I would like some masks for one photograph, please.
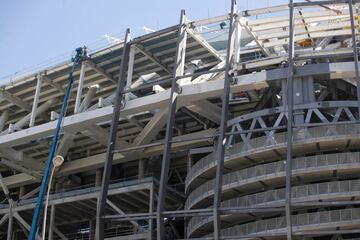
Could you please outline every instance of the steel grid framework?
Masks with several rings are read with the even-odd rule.
[[[128,31],[123,45],[120,69],[118,76],[117,89],[113,99],[115,103],[113,109],[107,109],[102,114],[112,115],[110,133],[106,134],[100,127],[98,136],[104,134],[110,137],[107,144],[107,152],[96,218],[96,239],[103,239],[103,220],[132,221],[147,219],[157,219],[157,239],[164,239],[164,218],[186,218],[192,216],[214,216],[214,239],[227,239],[222,234],[220,216],[232,213],[253,213],[284,212],[286,216],[286,234],[288,239],[292,239],[294,235],[291,222],[292,216],[292,208],[299,205],[292,203],[292,170],[294,130],[300,127],[309,127],[338,125],[359,123],[359,109],[355,115],[349,108],[360,108],[359,100],[352,102],[332,102],[314,106],[309,103],[302,106],[293,104],[294,79],[302,74],[307,77],[300,66],[295,66],[294,62],[298,59],[294,51],[294,9],[301,7],[307,7],[317,5],[328,5],[338,3],[348,3],[351,28],[352,43],[355,69],[356,91],[360,93],[360,84],[358,54],[353,8],[353,1],[324,1],[313,3],[297,3],[289,2],[289,35],[287,63],[286,101],[282,109],[276,109],[280,114],[274,126],[268,127],[261,119],[265,116],[249,116],[255,123],[248,129],[244,129],[241,125],[241,121],[229,120],[234,122],[230,126],[228,120],[230,91],[235,88],[242,89],[246,88],[246,84],[236,86],[242,74],[236,77],[232,76],[235,65],[235,59],[238,55],[239,47],[236,40],[237,23],[241,20],[241,15],[237,14],[236,1],[233,0],[229,21],[229,36],[227,40],[227,52],[225,58],[225,67],[184,75],[187,34],[191,35],[185,20],[185,11],[181,12],[180,24],[171,28],[163,30],[162,32],[175,31],[177,36],[174,66],[170,72],[163,60],[146,51],[140,43],[153,35],[130,40]],[[247,208],[237,207],[221,208],[222,185],[225,151],[234,135],[240,136],[244,142],[250,139],[252,134],[263,132],[271,139],[275,130],[287,129],[285,208],[277,206]],[[194,141],[205,141],[213,138],[217,140],[216,155],[215,193],[213,209],[199,209],[168,211],[165,207],[165,201],[172,145]],[[160,183],[156,212],[132,214],[125,214],[120,210],[116,211],[121,215],[104,215],[107,198],[107,194],[113,158],[121,160],[123,153],[157,146],[164,146],[158,153],[162,153],[162,159]],[[186,86],[178,86],[177,81],[192,76],[199,76],[214,73],[224,73],[225,80],[218,85],[223,84],[223,88],[217,89],[217,95],[222,95],[220,130],[216,133],[212,131],[203,131],[207,134],[191,135],[184,137],[173,138],[173,132],[177,102],[184,103],[178,96],[187,91]],[[143,142],[136,146],[130,146],[125,142],[121,142],[116,147],[118,120],[124,110],[126,114],[133,112],[122,105],[123,97],[126,103],[131,97],[130,93],[163,83],[172,85],[160,104],[165,105],[169,103],[166,128],[164,141],[147,144]],[[158,81],[143,86],[130,88],[132,74],[134,63],[134,50],[133,45],[169,75]],[[38,106],[41,83],[47,81],[57,89],[61,91],[63,87],[53,82],[44,75],[37,75],[36,91],[32,108],[17,98],[3,93],[3,97],[9,99],[22,108],[31,111],[25,122],[29,121],[29,126],[34,127],[37,116],[43,117]],[[9,218],[7,238],[11,238],[14,218],[18,220],[26,228],[26,223],[12,208],[16,207],[8,193],[7,180],[1,177],[0,182],[9,203],[9,210],[0,221],[2,225]],[[91,104],[85,101],[80,104],[81,92],[83,87],[84,71],[86,65],[104,77],[113,81],[115,76],[107,73],[89,59],[88,63],[83,65],[80,71],[79,89],[74,108],[75,113],[81,112],[82,106]],[[311,109],[307,113],[305,124],[294,123],[294,112],[300,109]],[[36,172],[26,169],[26,166],[13,166],[32,177],[23,181],[32,181],[39,178]],[[319,110],[321,107],[336,108],[336,113],[332,121]],[[16,136],[11,137],[2,142],[2,153],[5,157],[10,155],[6,146],[7,142],[17,141]],[[296,231],[296,235],[321,235],[325,232],[315,231],[309,233]],[[15,126],[9,126],[9,132],[17,131],[23,127],[22,123]],[[310,120],[314,114],[321,119],[321,123],[311,123]],[[338,121],[343,112],[347,115],[349,121]],[[342,202],[328,202],[329,206],[342,205]],[[260,48],[265,50],[263,42],[256,41]],[[77,170],[70,168],[61,171],[73,172]],[[238,238],[246,238],[254,235],[243,235]],[[262,128],[255,128],[257,120]],[[339,230],[332,234],[347,232],[344,230]],[[126,77],[127,70],[127,85],[130,89],[125,89]],[[1,119],[8,118],[5,111]],[[316,206],[314,202],[306,206]],[[288,125],[282,125],[284,119]],[[228,127],[232,127],[232,131],[227,131]],[[253,14],[250,10],[245,14]],[[2,119],[0,126],[5,124]],[[55,208],[52,208],[52,217]],[[266,56],[267,51],[262,50]],[[88,92],[90,96],[95,93]],[[52,131],[50,126],[47,131]],[[200,20],[197,24],[202,24]],[[69,125],[74,124],[69,121]],[[123,149],[122,144],[126,145]]]

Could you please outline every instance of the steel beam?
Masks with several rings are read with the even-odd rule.
[[[11,158],[12,157],[6,157],[12,161],[5,159],[1,159],[0,162],[2,165],[6,166],[11,169],[27,174],[38,180],[41,180],[41,175],[39,172],[32,170],[33,166],[32,167],[32,163],[37,164],[39,164],[35,161],[30,161],[25,163],[22,161],[27,161],[26,159],[21,161],[22,162],[17,162],[16,160]]]
[[[51,86],[58,91],[62,93],[64,92],[64,88],[58,83],[54,82],[53,78],[52,80],[48,75],[42,75],[42,81],[50,86]]]
[[[161,109],[156,113],[155,114],[146,125],[144,129],[138,134],[134,141],[134,145],[138,146],[141,145],[151,142],[156,136],[163,128],[166,123],[168,114],[168,108],[164,108],[162,109]]]
[[[95,64],[91,59],[87,59],[86,61],[86,65],[90,68],[92,69],[105,78],[111,81],[116,84],[117,82],[113,77],[111,74],[105,72],[105,70]]]
[[[0,88],[0,99],[3,99],[29,112],[31,112],[31,106],[26,102],[25,102],[18,97],[11,94],[9,92],[2,88],[1,90]]]
[[[35,123],[35,119],[37,114],[36,114],[38,106],[38,105],[40,94],[42,82],[42,77],[39,73],[39,75],[37,75],[37,84],[36,86],[34,98],[32,108],[30,120],[29,127],[33,127]]]
[[[119,77],[117,84],[116,93],[115,104],[114,104],[112,120],[110,130],[110,134],[108,143],[107,147],[106,158],[102,179],[101,192],[97,202],[96,221],[96,231],[95,235],[96,240],[104,240],[104,221],[103,217],[105,210],[106,206],[106,202],[111,172],[113,162],[114,152],[117,136],[117,131],[119,123],[120,113],[122,106],[123,95],[122,93],[124,89],[126,82],[126,72],[128,65],[130,46],[129,42],[130,40],[130,29],[127,29],[126,32],[124,44],[124,48],[122,54]]]
[[[282,69],[268,70],[234,77],[235,82],[231,87],[231,91],[235,92],[253,89],[259,89],[268,87],[269,82],[287,78],[287,68]],[[178,95],[178,100],[179,107],[191,105],[195,101],[210,98],[219,97],[223,90],[224,80],[217,80],[208,82],[201,83],[182,86],[182,92]],[[298,78],[311,75],[316,76],[322,75],[330,79],[337,79],[343,76],[354,77],[354,66],[353,62],[338,62],[336,63],[331,63],[311,64],[298,67],[294,77]],[[63,125],[64,131],[74,131],[82,129],[89,124],[110,121],[113,110],[113,106],[109,106],[78,114],[73,116],[65,117]],[[6,136],[0,136],[0,144],[3,146],[14,146],[41,138],[47,137],[53,133],[55,126],[55,122],[50,122],[28,129],[19,131]],[[164,107],[169,96],[169,89],[159,93],[135,99],[128,102],[121,113],[122,117],[150,110]]]
[[[185,64],[186,42],[187,41],[186,20],[185,10],[182,10],[180,16],[180,23],[178,31],[177,44],[176,54],[175,59],[175,64],[171,86],[171,89],[169,99],[169,105],[168,110],[169,110],[166,128],[165,142],[164,146],[162,162],[161,167],[160,184],[159,188],[157,208],[157,239],[164,239],[165,229],[164,222],[164,218],[162,214],[165,208],[166,190],[167,189],[168,175],[170,163],[172,139],[173,135],[173,130],[175,119],[175,115],[177,104],[178,86],[176,80],[178,76],[182,76],[184,73]]]
[[[98,87],[96,86],[91,86],[88,91],[80,105],[78,111],[78,113],[86,111],[89,107],[91,103],[94,98],[94,97],[98,90]]]
[[[218,59],[219,61],[223,61],[223,57],[218,53],[216,49],[215,49],[204,39],[199,35],[194,32],[195,31],[190,28],[186,28],[187,33],[202,46],[211,53],[212,53],[214,57]]]
[[[14,212],[14,214],[13,215],[16,220],[28,231],[30,231],[30,225],[22,218],[18,212]],[[41,239],[39,235],[37,233],[36,235],[36,239],[39,240]]]
[[[104,165],[106,154],[104,153],[99,154],[83,158],[64,163],[59,171],[58,170],[57,176],[67,176],[71,174],[92,170],[102,167]],[[212,138],[215,131],[214,129],[210,129],[201,131],[172,138],[178,142],[172,144],[172,151],[177,151],[194,147],[208,145],[211,138]],[[118,153],[114,155],[113,164],[123,163],[135,160],[137,160],[141,157],[146,157],[157,156],[163,152],[163,145],[162,140],[161,142],[157,142],[148,146],[139,148],[137,149],[144,149],[140,157],[140,154],[122,154]],[[28,174],[21,173],[12,176],[6,177],[4,179],[5,184],[10,188],[29,184],[34,183],[36,179]],[[204,138],[204,136],[208,136],[208,138]]]
[[[12,205],[10,203],[10,208],[9,212],[8,221],[7,238],[7,240],[13,240],[13,227],[14,213],[12,209]]]
[[[4,110],[6,111],[3,111],[0,117],[0,132],[3,130],[8,119],[9,115],[9,111],[8,110]]]
[[[129,55],[129,60],[127,74],[127,80],[126,87],[127,89],[131,88],[133,76],[134,61],[135,55],[135,45],[131,45]],[[130,98],[129,93],[127,93],[125,97],[125,99],[127,102]]]
[[[349,10],[351,27],[352,37],[353,50],[355,73],[355,77],[357,85],[357,90],[358,110],[358,117],[360,120],[360,79],[359,60],[357,44],[357,41],[354,18],[355,17],[353,11],[353,0],[348,0]]]
[[[119,214],[122,215],[126,213],[121,209],[118,206],[108,199],[107,198],[106,203]],[[140,229],[140,225],[135,221],[130,221],[132,225],[134,225],[136,229]]]
[[[14,124],[13,123],[13,128],[16,129],[21,129],[27,125],[31,121],[31,117],[35,117],[44,113],[53,105],[59,101],[56,99],[51,99],[39,106],[34,114],[30,113],[25,116],[18,121]],[[5,135],[10,132],[8,131],[10,130],[6,130],[2,132],[1,131],[0,136]]]
[[[193,103],[195,104],[188,107],[187,108],[192,111],[218,124],[220,124],[221,120],[221,108],[207,100],[200,100]]]
[[[76,132],[65,132],[60,142],[56,153],[64,157],[66,156],[70,148],[73,144],[73,142],[76,136]],[[79,105],[78,109],[76,113],[80,113],[86,111],[90,105],[93,98],[98,88],[95,85],[94,87],[90,87],[83,101]],[[94,129],[98,126],[93,125],[92,126]],[[84,64],[82,64],[82,68],[85,68]],[[99,139],[95,139],[96,142]]]
[[[286,219],[286,225],[287,239],[291,240],[293,235],[292,230],[291,198],[292,197],[291,190],[292,167],[292,163],[293,127],[293,103],[294,99],[293,95],[294,87],[293,80],[294,82],[294,9],[293,0],[289,0],[289,29],[288,62],[288,67],[287,90],[287,106],[288,110],[287,129],[287,147],[286,170],[286,178],[285,197]]]
[[[107,146],[108,143],[109,133],[107,130],[99,126],[95,125],[92,125],[90,126],[85,129],[88,129],[80,133],[90,138],[104,146]],[[116,149],[119,149],[120,147],[124,148],[132,146],[127,142],[123,140],[117,139],[117,143],[115,143]]]
[[[0,156],[2,156],[13,161],[13,162],[21,165],[27,168],[35,170],[40,170],[43,168],[43,164],[40,162],[36,160],[31,157],[24,155],[23,152],[14,150],[13,148],[0,148]]]
[[[53,240],[54,239],[54,235],[55,219],[55,215],[56,209],[55,205],[51,205],[50,220],[49,226],[48,237],[49,240]]]
[[[172,74],[171,70],[168,66],[161,62],[162,61],[155,56],[149,51],[146,48],[139,44],[135,44],[135,46],[140,52],[151,60],[162,69],[170,75]]]
[[[74,114],[80,113],[79,112],[79,108],[80,108],[82,92],[85,79],[86,63],[84,60],[81,65],[80,75],[79,78],[77,90],[76,95],[74,110]]]
[[[245,17],[240,17],[239,22],[242,27],[244,27],[244,28],[251,37],[252,35],[252,37],[265,56],[268,57],[271,55],[270,51],[265,47],[263,41],[258,39],[258,37],[256,35],[249,26]]]
[[[62,240],[68,240],[68,239],[58,228],[54,226],[54,231],[61,239]]]
[[[237,8],[237,4],[236,0],[231,0],[231,6],[229,30],[227,47],[227,51],[225,63],[225,77],[223,89],[222,101],[221,116],[221,120],[219,130],[219,135],[217,139],[216,158],[217,163],[216,166],[216,172],[214,190],[213,214],[214,222],[214,239],[217,240],[221,238],[221,224],[220,213],[219,209],[221,206],[222,184],[223,173],[223,169],[225,153],[225,148],[227,140],[226,135],[229,110],[228,107],[229,107],[230,87],[231,76],[230,75],[230,70],[234,60],[233,51],[234,51],[233,47],[234,35],[234,30],[236,18]]]

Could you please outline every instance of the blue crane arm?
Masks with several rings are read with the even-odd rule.
[[[72,62],[73,62],[71,70],[68,76],[67,82],[67,86],[63,100],[60,114],[58,119],[56,128],[55,133],[52,139],[50,150],[47,161],[45,166],[38,198],[37,197],[36,207],[33,215],[31,227],[30,232],[28,236],[28,240],[35,240],[38,227],[39,218],[44,198],[45,193],[47,188],[49,174],[52,166],[52,161],[54,157],[59,137],[61,133],[62,123],[64,116],[65,116],[69,98],[71,94],[71,91],[73,83],[73,74],[75,70],[79,64],[84,58],[85,54],[83,48],[77,48],[75,54],[72,58]]]

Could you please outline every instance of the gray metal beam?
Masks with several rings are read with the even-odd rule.
[[[30,225],[20,216],[18,212],[14,212],[14,216],[17,221],[23,226],[24,226],[26,230],[30,231]],[[39,235],[37,234],[36,233],[36,238],[39,240],[41,239]]]
[[[263,53],[266,57],[269,57],[271,54],[269,50],[265,47],[264,46],[262,40],[259,40],[255,33],[253,32],[249,26],[248,27],[247,21],[245,17],[240,17],[239,22],[242,27],[244,27],[244,28],[251,37],[252,35],[252,37]]]
[[[18,97],[11,94],[3,88],[1,89],[0,90],[0,99],[3,99],[18,106],[23,109],[29,112],[31,112],[31,105],[26,102],[25,102]]]
[[[55,221],[55,217],[56,209],[55,205],[51,205],[50,220],[49,226],[48,237],[49,240],[53,240],[54,238],[54,233]]]
[[[166,128],[166,133],[164,141],[165,142],[161,167],[160,184],[159,189],[157,209],[157,239],[164,239],[165,229],[164,222],[164,218],[162,213],[165,209],[165,198],[167,186],[170,161],[171,149],[173,133],[173,129],[175,120],[175,115],[177,104],[178,86],[176,80],[178,76],[182,76],[184,74],[187,33],[185,24],[186,20],[185,10],[182,10],[180,17],[180,25],[178,30],[177,45],[175,60],[175,64],[171,86],[171,89],[169,99],[169,105],[168,110],[169,110]]]
[[[216,123],[220,124],[221,120],[221,108],[207,100],[201,100],[194,102],[194,104],[187,107],[190,110],[197,113],[202,116]]]
[[[117,137],[117,131],[119,123],[120,113],[122,106],[123,95],[122,93],[126,84],[126,74],[128,65],[130,46],[129,42],[130,40],[130,29],[127,29],[126,32],[124,44],[124,48],[122,54],[119,77],[117,84],[115,104],[114,105],[112,119],[110,130],[110,134],[107,147],[106,158],[105,164],[103,172],[101,188],[101,192],[98,199],[96,217],[96,231],[95,235],[97,240],[102,240],[104,237],[104,221],[103,216],[105,212],[106,206],[106,202],[112,167],[114,155],[114,151]]]
[[[86,136],[103,145],[103,146],[107,146],[108,142],[109,132],[105,129],[100,127],[100,126],[94,125],[92,125],[86,128],[87,130],[81,132],[81,134]],[[120,147],[124,148],[132,146],[131,145],[131,144],[125,141],[117,139],[116,148],[117,149],[121,148]]]
[[[269,70],[234,77],[235,82],[231,87],[231,91],[235,92],[253,89],[259,89],[268,87],[269,82],[282,79],[286,79],[288,68]],[[333,79],[337,79],[342,76],[348,75],[351,78],[354,74],[354,67],[353,62],[338,62],[332,63],[311,64],[297,67],[295,78],[312,75],[314,76],[321,75]],[[179,95],[179,106],[186,106],[191,105],[194,101],[221,96],[223,89],[223,79],[214,81],[182,86],[182,91]],[[108,121],[111,119],[113,107],[111,106],[97,109],[90,112],[86,112],[64,118],[63,131],[75,131],[83,129],[86,125]],[[0,144],[3,146],[12,146],[17,145],[38,139],[48,137],[54,132],[55,125],[52,121],[32,128],[16,132],[10,135],[4,136],[0,136]],[[169,96],[169,90],[129,101],[122,110],[122,117],[146,111],[152,109],[156,109],[164,107]]]
[[[54,226],[54,232],[63,240],[68,240],[68,239],[58,228]]]
[[[33,170],[39,171],[43,169],[43,164],[39,161],[36,160],[31,157],[24,155],[24,153],[20,151],[17,151],[11,148],[0,148],[0,156],[2,156],[13,161],[15,163],[20,164],[20,165]]]
[[[37,84],[36,86],[34,98],[32,108],[30,120],[29,125],[29,127],[33,127],[35,124],[35,119],[37,114],[36,114],[38,106],[38,105],[40,94],[42,82],[42,77],[39,73],[39,75],[37,75]]]
[[[118,207],[118,206],[108,199],[107,198],[106,202],[110,207],[114,209],[117,213],[121,215],[125,214],[125,212]],[[140,229],[140,225],[135,221],[130,221],[132,225],[133,225],[138,229]]]
[[[77,89],[75,102],[74,109],[74,114],[77,114],[79,111],[80,106],[81,102],[82,92],[85,79],[86,63],[84,60],[81,65],[80,75],[79,78],[78,85]]]
[[[13,236],[13,226],[14,214],[12,210],[12,206],[10,204],[10,207],[8,219],[8,223],[7,236],[7,240],[12,240]]]
[[[32,116],[35,117],[44,113],[53,105],[59,101],[56,99],[50,99],[37,108],[36,112],[34,115],[31,113],[28,114],[22,118],[14,124],[12,124],[12,128],[17,130],[21,129],[27,125],[28,125],[30,121]],[[0,133],[0,137],[2,135],[7,135],[5,134],[9,133],[9,129],[6,130]]]
[[[48,75],[42,75],[42,81],[50,86],[51,86],[57,90],[58,91],[62,93],[64,92],[64,88],[58,83],[54,82],[53,78],[52,80]]]
[[[3,111],[0,117],[0,132],[3,130],[8,119],[9,115],[9,111],[8,110],[4,110],[6,111]]]
[[[353,0],[348,0],[349,10],[351,27],[352,35],[352,39],[354,59],[355,75],[355,77],[357,85],[357,90],[358,108],[358,117],[360,120],[360,77],[358,49],[357,44],[356,29],[354,20],[353,5]]]
[[[88,59],[85,61],[87,66],[92,69],[105,78],[115,83],[117,83],[117,81],[115,80],[111,74],[107,73],[100,67],[95,64],[91,59]]]
[[[79,159],[64,163],[61,168],[57,174],[57,176],[67,176],[71,174],[92,170],[102,167],[104,165],[106,154],[104,153],[99,154]],[[176,137],[175,136],[174,140],[182,140],[172,144],[172,151],[177,151],[190,148],[199,146],[208,145],[209,141],[213,136],[216,130],[213,129],[209,129],[207,130],[201,131]],[[141,157],[148,157],[159,155],[163,152],[163,146],[159,141],[151,145],[143,148],[145,149],[141,154],[141,156],[138,154],[123,154],[119,153],[115,154],[113,162],[115,164],[127,162],[137,160]],[[27,174],[21,173],[13,176],[5,177],[4,180],[6,185],[10,188],[12,187],[34,183],[35,178]],[[207,139],[201,137],[208,136],[210,137]],[[192,140],[185,140],[187,139],[194,139]]]
[[[70,148],[73,144],[77,132],[65,132],[61,140],[57,149],[57,154],[58,154],[64,157],[66,156]],[[93,98],[98,88],[95,85],[94,87],[90,87],[83,101],[79,105],[78,109],[76,113],[78,113],[86,111],[90,105]],[[95,130],[93,131],[95,131],[97,126],[93,125],[92,125]],[[85,68],[84,63],[81,68]],[[99,139],[95,139],[96,142]]]
[[[162,69],[166,72],[171,75],[172,73],[170,69],[166,64],[162,63],[160,59],[159,59],[155,56],[149,51],[146,48],[139,44],[135,44],[135,46],[140,52],[151,60]]]
[[[212,47],[204,38],[194,32],[194,30],[190,28],[186,28],[187,33],[195,40],[206,49],[211,53],[212,53],[214,57],[216,57],[219,61],[223,61],[223,57],[219,54],[217,50]]]
[[[286,212],[286,225],[287,239],[291,240],[293,235],[292,228],[291,200],[292,194],[291,190],[292,170],[292,162],[293,128],[293,108],[294,96],[293,98],[294,86],[293,82],[294,80],[294,27],[294,9],[293,0],[289,0],[289,29],[288,62],[288,67],[287,90],[287,106],[288,110],[287,131],[287,147],[286,170],[285,204]]]
[[[214,239],[217,240],[221,238],[221,222],[219,209],[221,206],[222,186],[223,176],[223,171],[225,152],[225,148],[227,140],[226,135],[229,110],[230,84],[231,78],[230,74],[230,70],[234,60],[233,55],[233,51],[234,29],[234,25],[236,20],[237,4],[236,0],[231,0],[231,6],[229,30],[227,47],[227,51],[225,63],[225,78],[224,82],[222,98],[221,119],[219,130],[219,135],[217,140],[216,155],[217,162],[216,167],[216,173],[214,189],[213,215],[214,221]]]
[[[81,103],[77,112],[78,113],[86,111],[89,107],[91,103],[94,98],[94,97],[98,90],[98,88],[97,86],[94,86],[90,87],[82,102]]]
[[[138,134],[134,141],[134,145],[142,145],[151,142],[156,136],[163,128],[166,123],[168,114],[168,109],[166,108],[162,108],[164,109],[161,109],[156,113],[155,114],[146,125],[144,129]]]

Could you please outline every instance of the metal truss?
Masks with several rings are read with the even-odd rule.
[[[180,23],[174,26],[130,40],[129,31],[124,42],[95,53],[90,54],[79,70],[75,72],[77,83],[77,92],[69,110],[74,114],[64,119],[64,131],[59,148],[59,153],[68,156],[68,160],[56,175],[61,178],[84,171],[96,170],[96,178],[101,179],[100,168],[104,166],[101,186],[93,197],[98,196],[96,214],[96,239],[104,239],[104,222],[127,222],[150,239],[155,237],[152,231],[157,225],[156,239],[164,239],[166,218],[183,218],[186,226],[191,217],[212,218],[214,233],[209,239],[230,239],[223,226],[222,216],[234,214],[284,214],[279,221],[286,231],[273,236],[285,236],[289,239],[301,236],[329,234],[321,231],[310,232],[293,230],[296,209],[303,207],[319,207],[315,202],[296,202],[291,194],[294,190],[293,177],[294,152],[300,139],[305,137],[314,138],[316,129],[322,128],[326,137],[341,135],[341,126],[355,126],[351,136],[356,135],[359,121],[360,100],[355,98],[355,86],[351,90],[351,101],[323,101],[330,94],[325,89],[318,99],[307,103],[294,103],[294,90],[302,80],[310,75],[326,81],[344,78],[344,82],[335,86],[345,92],[349,91],[346,84],[353,86],[354,82],[345,83],[351,78],[356,79],[356,93],[360,96],[360,79],[355,17],[352,0],[336,1],[298,2],[289,1],[288,5],[237,12],[236,1],[232,0],[231,11],[228,15],[187,23],[185,11],[181,12]],[[36,183],[41,179],[39,159],[46,154],[46,138],[53,132],[54,124],[49,120],[50,108],[52,121],[57,117],[58,99],[62,96],[64,75],[67,69],[66,65],[40,72],[31,78],[34,86],[28,89],[19,88],[19,93],[10,88],[2,88],[0,92],[1,109],[0,122],[0,164],[18,172],[14,175],[0,178],[1,187],[8,198],[9,189]],[[227,152],[241,145],[240,151],[256,149],[255,140],[262,137],[266,146],[286,145],[285,198],[281,205],[270,205],[266,207],[223,207],[223,179],[226,174]],[[169,186],[171,160],[177,150],[187,150],[195,146],[206,146],[215,145],[213,164],[214,172],[214,201],[209,206],[199,209],[187,209],[169,210],[167,204],[172,191]],[[147,212],[132,214],[109,198],[112,190],[110,184],[112,165],[139,161],[139,176],[144,176],[144,159],[161,155],[161,168],[158,194],[152,186]],[[336,37],[351,34],[352,46],[346,49],[336,49],[329,53],[323,49],[315,52],[295,52],[294,47],[297,41],[312,38]],[[229,28],[225,54],[214,49],[197,31],[200,26],[215,24],[225,21]],[[15,219],[25,234],[29,226],[22,212],[31,208],[9,199],[6,208],[0,210],[0,225],[8,221],[7,238],[11,239]],[[229,94],[243,92],[250,101],[261,101],[260,110],[234,117],[229,114]],[[279,107],[263,109],[268,100],[258,100],[260,89],[277,87],[280,82],[286,83]],[[296,15],[295,10],[317,6],[321,7],[336,3],[347,4],[350,10],[342,16],[336,16],[335,12],[301,12],[300,17]],[[200,129],[184,133],[175,121],[178,115],[185,115],[197,123]],[[60,237],[65,237],[54,224],[55,216],[65,217],[59,210],[60,199],[51,201],[50,224],[52,231]],[[304,25],[309,17],[315,22],[334,20],[334,26],[305,26],[305,30],[298,27],[299,20]],[[268,20],[248,18],[258,15],[289,10],[289,15]],[[248,34],[255,46],[240,48],[241,29]],[[204,66],[196,71],[185,73],[190,62],[199,59],[203,61]],[[190,175],[195,174],[190,168],[188,172],[189,178],[185,180],[185,192],[192,190],[193,180]],[[236,238],[267,238],[267,234],[244,233]],[[338,206],[358,204],[358,202],[332,201],[325,206]],[[328,58],[332,53],[345,61],[334,62],[315,62]],[[149,225],[149,231],[142,230],[138,220],[146,220]],[[89,149],[86,157],[80,148],[93,144],[95,150]],[[37,194],[36,188],[19,200],[25,200]],[[248,54],[259,55],[259,59],[245,60]],[[279,142],[277,136],[286,133],[286,141]],[[86,213],[86,203],[78,212]],[[342,228],[332,234],[347,233]],[[289,51],[279,55],[277,48]],[[30,90],[35,92],[33,97],[26,97]],[[78,145],[80,150],[72,151],[73,145]],[[351,30],[347,28],[350,15]],[[282,27],[283,31],[270,31]],[[124,205],[135,204],[128,200]],[[348,60],[353,54],[354,62]],[[28,150],[34,148],[34,153]]]

